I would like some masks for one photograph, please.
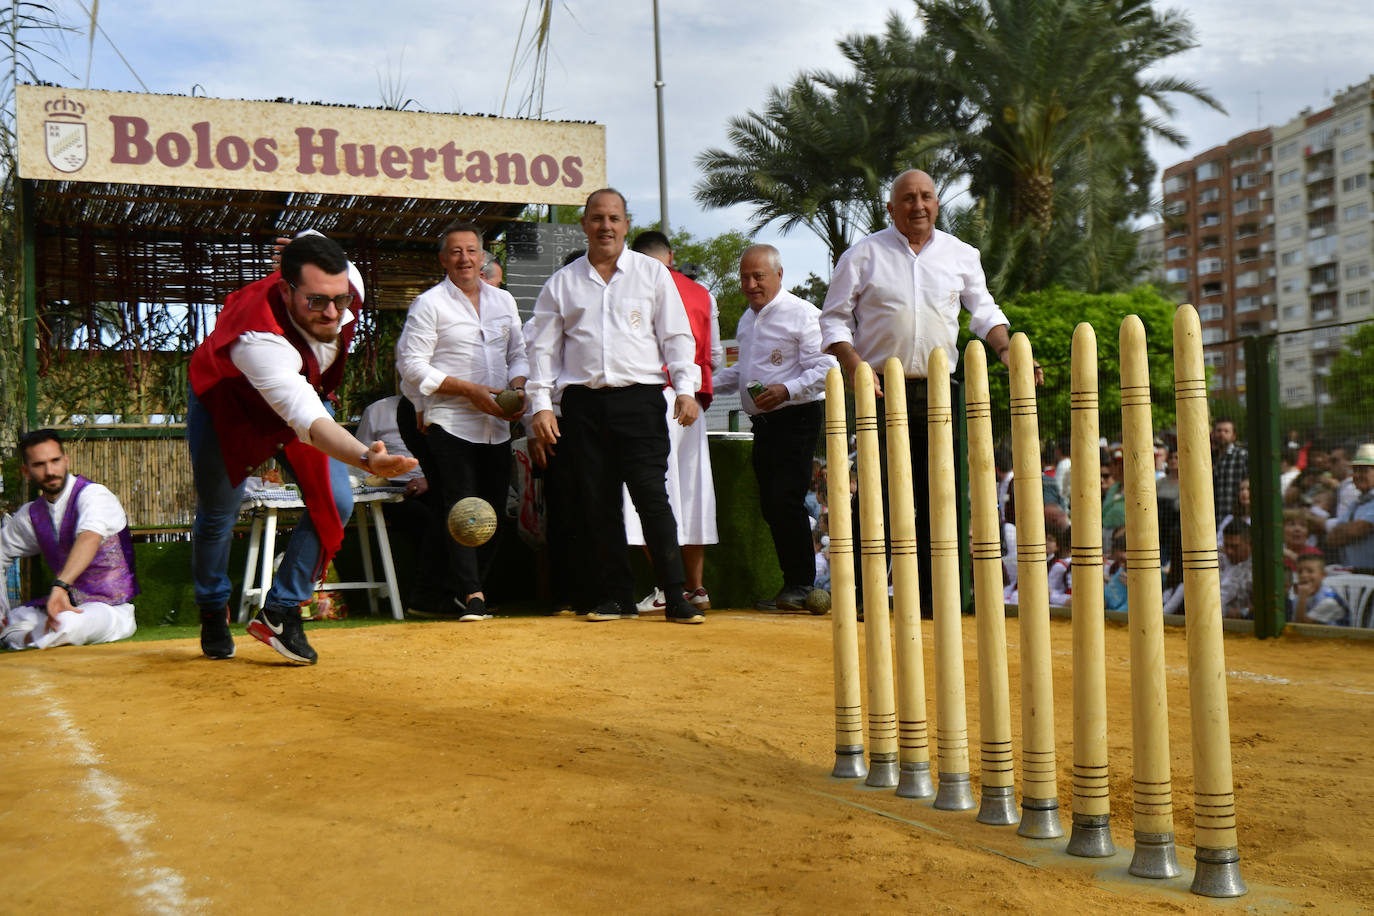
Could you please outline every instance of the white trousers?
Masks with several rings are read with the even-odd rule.
[[[702,545],[719,543],[714,489],[704,411],[690,427],[682,427],[673,417],[676,392],[666,387],[663,391],[666,402],[670,446],[666,479],[667,496],[677,524],[679,545]],[[640,520],[626,488],[622,487],[627,544],[641,546],[645,544]]]
[[[46,610],[28,606],[13,607],[7,614],[7,623],[2,640],[6,649],[49,648],[64,645],[84,645],[116,641],[131,636],[136,630],[134,606],[129,603],[113,606],[100,602],[89,602],[79,605],[81,612],[69,611],[58,614],[58,628],[45,632]]]

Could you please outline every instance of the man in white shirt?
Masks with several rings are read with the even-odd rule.
[[[588,253],[555,273],[543,287],[525,330],[530,359],[529,406],[534,415],[530,430],[547,446],[557,446],[580,482],[578,524],[595,562],[599,599],[586,619],[593,622],[637,617],[619,487],[626,485],[640,517],[658,585],[665,595],[665,618],[674,623],[703,623],[704,615],[683,597],[684,574],[673,513],[666,496],[668,439],[662,392],[664,366],[676,394],[673,421],[687,427],[697,420],[699,373],[694,361],[695,342],[684,306],[667,268],[659,261],[625,248],[628,223],[625,200],[618,191],[605,187],[588,196],[581,223],[588,240]],[[561,419],[553,416],[554,393],[561,392]]]
[[[723,396],[737,392],[743,409],[750,415],[753,434],[752,464],[758,486],[761,512],[770,529],[783,578],[783,588],[771,601],[758,604],[763,609],[803,610],[815,581],[816,559],[805,499],[811,483],[812,464],[823,423],[825,377],[836,361],[820,348],[819,312],[812,304],[782,289],[783,270],[778,250],[770,245],[755,245],[745,250],[740,263],[741,290],[750,304],[738,323],[739,360],[716,375],[716,392]],[[755,381],[763,387],[751,393]]]
[[[213,330],[191,355],[187,434],[197,498],[192,557],[196,601],[200,609],[202,652],[211,659],[231,659],[236,651],[228,626],[229,550],[247,475],[274,455],[292,469],[308,511],[293,533],[262,608],[248,626],[248,632],[296,664],[315,664],[318,655],[305,638],[299,611],[343,540],[343,527],[352,511],[352,489],[347,466],[361,467],[366,473],[392,477],[415,467],[415,459],[388,454],[383,442],[362,443],[332,419],[334,391],[340,383],[355,324],[350,306],[361,298],[360,280],[351,281],[347,258],[336,243],[320,235],[305,235],[284,246],[280,270],[228,296]]]
[[[895,178],[886,207],[894,225],[864,238],[847,250],[837,263],[821,315],[822,347],[835,356],[850,381],[860,361],[873,367],[879,397],[885,361],[894,356],[901,361],[907,377],[907,401],[919,544],[919,574],[923,612],[931,608],[930,588],[928,457],[925,378],[929,355],[937,346],[946,349],[951,374],[959,362],[956,348],[960,308],[970,312],[970,329],[989,344],[1003,363],[1009,362],[1009,322],[988,292],[977,249],[936,228],[939,204],[932,178],[920,170],[909,170]],[[886,446],[880,452],[886,515]],[[878,423],[880,441],[885,442],[885,424]],[[963,481],[950,481],[963,493]],[[1044,380],[1037,365],[1036,384]],[[955,455],[961,446],[956,438]]]
[[[22,506],[0,531],[0,579],[15,559],[42,554],[54,578],[49,591],[29,604],[10,609],[5,591],[0,591],[0,644],[9,649],[41,648],[109,642],[129,637],[136,629],[132,598],[138,593],[132,546],[126,515],[117,497],[105,487],[69,473],[68,457],[55,430],[41,429],[26,434],[19,442],[20,473],[38,487],[41,498]]]
[[[517,305],[509,293],[483,281],[480,273],[486,259],[481,231],[474,223],[457,221],[446,226],[440,236],[439,257],[446,279],[413,300],[396,347],[396,366],[404,381],[424,399],[423,424],[432,460],[424,470],[428,482],[440,492],[442,512],[435,535],[444,542],[449,560],[443,574],[447,595],[440,605],[414,608],[422,616],[456,617],[466,622],[488,619],[483,583],[500,539],[500,532],[480,548],[466,547],[446,535],[443,528],[448,513],[460,499],[476,495],[502,513],[510,480],[510,422],[523,416],[523,407],[507,415],[496,402],[496,396],[509,387],[523,395],[528,368]]]

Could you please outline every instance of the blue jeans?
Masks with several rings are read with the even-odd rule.
[[[221,608],[228,602],[232,591],[228,568],[233,529],[240,513],[245,484],[231,485],[224,463],[217,434],[211,417],[192,391],[188,393],[187,439],[198,503],[193,526],[192,561],[195,601],[202,608]],[[308,513],[304,513],[286,545],[284,556],[263,604],[274,607],[297,607],[311,598],[314,587],[313,573],[320,559],[321,545]],[[329,462],[331,487],[340,518],[346,525],[353,507],[352,488],[346,465],[331,458]]]

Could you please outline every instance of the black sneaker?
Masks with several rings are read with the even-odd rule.
[[[623,605],[615,601],[605,601],[598,605],[586,614],[585,619],[591,622],[599,622],[623,619],[637,619],[639,615],[638,610],[632,605]]]
[[[317,654],[307,642],[301,621],[299,608],[273,608],[263,607],[248,625],[247,632],[253,637],[270,646],[287,659],[298,664],[313,665],[317,660]]]
[[[227,604],[221,608],[200,610],[201,631],[200,640],[203,654],[209,659],[220,660],[234,658],[236,648],[229,626],[229,608]]]
[[[477,596],[472,596],[466,603],[464,611],[458,618],[460,622],[477,622],[491,619],[492,615],[487,612],[484,598]]]
[[[668,600],[665,610],[665,618],[668,622],[686,624],[701,624],[705,622],[704,613],[679,595]]]

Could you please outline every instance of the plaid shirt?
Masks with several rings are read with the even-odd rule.
[[[1213,469],[1214,505],[1216,519],[1222,519],[1233,513],[1238,495],[1240,482],[1248,476],[1248,450],[1244,447],[1233,443],[1224,450],[1214,456]]]

